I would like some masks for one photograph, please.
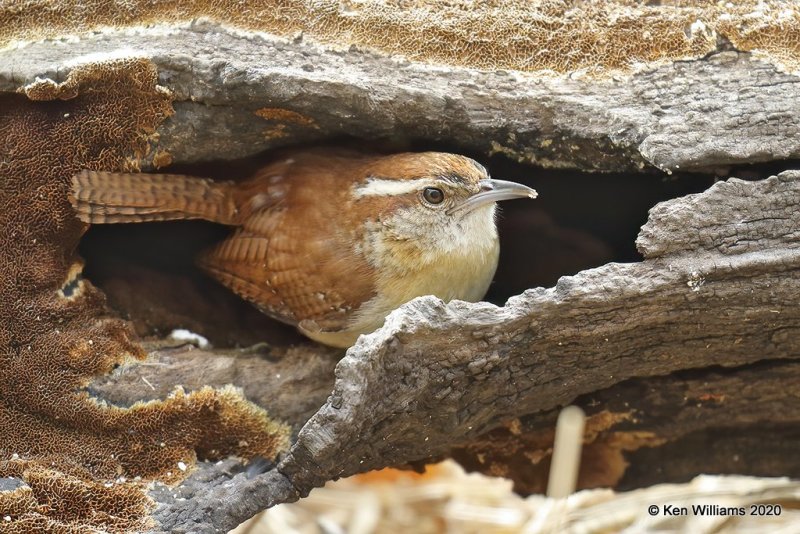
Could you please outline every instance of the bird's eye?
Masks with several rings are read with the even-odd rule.
[[[425,201],[429,203],[434,205],[443,203],[444,198],[444,194],[442,190],[437,188],[431,187],[426,187],[423,191],[422,195]]]

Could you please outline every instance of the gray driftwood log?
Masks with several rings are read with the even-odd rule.
[[[394,312],[382,329],[361,339],[336,366],[336,379],[331,395],[302,427],[292,448],[275,469],[251,480],[238,473],[234,485],[208,484],[210,480],[226,479],[220,469],[234,476],[230,465],[206,466],[177,491],[193,498],[175,501],[169,492],[153,493],[162,504],[156,515],[165,531],[187,531],[205,524],[224,530],[264,507],[300,497],[327,480],[385,466],[444,456],[477,441],[487,432],[512,419],[539,413],[546,421],[557,407],[594,395],[607,400],[631,387],[627,379],[647,380],[666,400],[690,388],[685,381],[656,378],[673,372],[714,366],[737,367],[764,361],[800,358],[800,229],[800,172],[787,172],[757,183],[733,179],[715,184],[709,191],[663,203],[654,207],[637,243],[646,260],[632,264],[610,264],[561,279],[553,289],[531,289],[502,306],[456,302],[446,305],[432,297],[419,298]],[[644,426],[669,445],[691,432],[760,422],[759,414],[772,425],[797,425],[797,412],[786,405],[800,393],[797,362],[787,362],[780,378],[744,389],[748,376],[762,376],[745,368],[740,376],[714,372],[695,381],[705,385],[709,398],[698,396],[696,402],[720,405],[705,423],[683,424],[697,416],[681,402],[647,403],[639,393],[623,397],[626,403],[642,402]],[[273,400],[281,389],[274,362],[217,354],[212,366],[223,371],[205,379],[222,384],[230,381],[230,368],[248,366],[244,386],[250,398],[274,408],[273,415],[297,421],[302,419]],[[112,385],[94,384],[96,393],[127,403],[148,394],[139,375],[147,366],[114,375]],[[162,384],[187,383],[186,368],[199,369],[206,354],[196,351],[172,359],[156,354],[163,364],[147,380]],[[697,457],[683,472],[708,468],[709,459]],[[321,402],[328,391],[324,379],[316,391],[306,392]],[[667,410],[674,409],[655,424],[647,418],[655,409]],[[798,469],[797,462],[774,460],[783,469]],[[123,381],[134,386],[127,391],[120,386]],[[637,481],[654,483],[652,476]]]
[[[189,388],[235,383],[247,397],[293,425],[297,437],[290,451],[265,473],[248,479],[237,461],[204,464],[178,488],[155,487],[149,492],[159,505],[154,515],[162,532],[223,532],[267,506],[297,499],[330,479],[371,469],[454,455],[473,468],[491,471],[475,459],[496,444],[492,434],[512,427],[509,450],[548,429],[559,406],[578,401],[596,416],[602,409],[620,415],[601,431],[649,432],[653,438],[629,457],[628,486],[662,481],[662,473],[644,473],[649,451],[682,452],[695,436],[714,431],[723,419],[731,427],[762,424],[777,436],[796,438],[798,382],[800,347],[800,172],[787,172],[760,182],[728,180],[705,192],[655,206],[637,242],[645,261],[629,264],[610,264],[561,279],[555,287],[530,289],[502,307],[419,298],[393,313],[383,329],[361,339],[337,365],[339,354],[307,344],[276,359],[230,351],[155,349],[147,363],[122,368],[90,385],[91,394],[122,405],[163,396],[177,383]],[[421,139],[487,154],[499,151],[528,164],[594,170],[695,170],[800,157],[800,113],[797,106],[798,78],[746,53],[721,49],[702,60],[669,63],[620,79],[596,80],[427,66],[356,50],[337,53],[309,43],[238,34],[201,23],[171,31],[104,32],[72,42],[44,41],[0,52],[0,91],[16,91],[40,77],[62,82],[79,56],[127,49],[153,59],[162,84],[174,93],[176,113],[157,130],[159,153],[178,163],[245,157],[279,145],[320,140],[357,132],[359,138]],[[763,472],[800,475],[796,458],[764,455],[775,464]],[[675,477],[706,469],[709,459],[684,457]],[[297,113],[284,130],[270,117],[276,108]],[[697,375],[676,377],[673,373],[689,370]],[[521,490],[535,487],[517,479]]]
[[[545,166],[611,171],[657,168],[670,171],[708,169],[720,166],[800,157],[800,115],[796,103],[800,78],[780,71],[775,65],[735,51],[719,51],[700,61],[679,61],[620,78],[604,80],[542,77],[536,74],[482,71],[411,63],[355,49],[344,52],[329,50],[311,43],[237,34],[208,23],[195,23],[190,27],[164,31],[106,32],[66,44],[49,41],[33,43],[18,51],[0,53],[0,91],[14,91],[41,76],[62,82],[69,70],[68,64],[86,54],[112,54],[124,50],[152,58],[158,68],[161,84],[174,92],[176,114],[159,129],[159,148],[170,153],[174,162],[188,162],[245,157],[276,146],[355,134],[361,139],[400,138],[444,142],[481,153],[502,152],[522,162]],[[276,131],[262,109],[287,108],[301,115],[289,126]]]

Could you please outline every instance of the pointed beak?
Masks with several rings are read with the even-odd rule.
[[[517,183],[508,181],[492,179],[480,180],[482,191],[470,197],[462,203],[450,209],[447,213],[450,214],[461,212],[468,213],[488,204],[504,200],[519,198],[528,198],[533,199],[537,198],[537,192],[533,189],[527,186]]]

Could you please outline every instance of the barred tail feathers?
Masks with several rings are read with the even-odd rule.
[[[236,204],[233,197],[233,184],[229,182],[215,182],[209,179],[172,174],[117,173],[85,170],[72,177],[72,192],[70,199],[80,219],[85,222],[94,224],[160,221],[182,219],[203,219],[223,224],[238,225]]]

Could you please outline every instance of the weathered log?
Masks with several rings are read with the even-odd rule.
[[[309,344],[282,350],[257,346],[253,349],[206,351],[189,344],[175,343],[150,350],[146,363],[121,366],[109,375],[93,382],[89,387],[92,394],[116,405],[129,406],[136,402],[163,398],[169,395],[177,384],[194,391],[208,385],[218,387],[233,384],[242,389],[246,398],[267,409],[274,416],[299,429],[324,402],[332,389],[334,378],[334,369],[342,351]]]
[[[657,377],[630,379],[604,390],[582,396],[575,400],[589,415],[579,483],[580,488],[611,487],[623,490],[665,482],[686,482],[698,473],[746,473],[759,476],[783,476],[800,472],[800,462],[791,452],[797,445],[798,414],[796,398],[800,381],[800,361],[762,361],[748,366],[725,369],[716,367],[685,371]],[[555,425],[558,409],[516,419],[453,451],[452,455],[465,467],[514,480],[516,490],[524,494],[545,492]]]
[[[503,306],[418,299],[395,311],[381,330],[363,337],[336,366],[340,354],[306,343],[291,349],[205,351],[154,347],[144,363],[127,362],[108,376],[111,366],[142,353],[121,321],[109,318],[100,292],[79,277],[74,251],[81,230],[64,197],[70,174],[84,167],[149,168],[246,157],[277,146],[354,136],[358,141],[381,139],[401,147],[411,142],[486,155],[499,153],[529,165],[606,171],[725,171],[732,164],[779,161],[800,156],[797,76],[790,71],[794,56],[769,39],[760,49],[757,39],[777,28],[740,14],[711,17],[729,33],[718,39],[691,11],[687,28],[668,5],[659,44],[580,75],[592,57],[555,72],[474,70],[469,61],[433,64],[401,59],[362,47],[332,48],[304,38],[283,39],[202,21],[88,33],[77,38],[18,43],[0,50],[0,174],[3,251],[0,351],[3,359],[0,415],[23,414],[40,435],[64,431],[64,447],[91,441],[82,456],[115,449],[86,432],[101,427],[120,450],[146,443],[150,479],[181,481],[175,466],[191,464],[205,432],[194,421],[223,421],[241,435],[261,439],[258,422],[266,420],[232,390],[202,389],[233,383],[251,400],[291,426],[293,445],[265,474],[248,477],[237,459],[203,463],[175,488],[156,483],[148,492],[157,504],[154,530],[211,532],[228,529],[266,506],[297,499],[330,479],[379,467],[420,462],[451,455],[475,469],[513,476],[520,492],[542,489],[552,423],[559,406],[576,401],[591,413],[582,484],[627,487],[686,478],[706,468],[747,473],[800,475],[796,459],[758,443],[745,429],[796,442],[796,360],[800,354],[800,237],[800,172],[787,172],[760,182],[729,180],[703,193],[656,206],[637,243],[645,261],[628,264],[613,263],[561,279],[554,288],[532,288]],[[115,430],[106,405],[84,417],[87,401],[74,391],[94,376],[89,395],[122,406],[165,397],[179,384],[199,394],[171,401],[170,425],[156,409],[140,419],[140,442]],[[45,521],[22,478],[23,469],[35,466],[43,488],[50,457],[36,452],[23,460],[0,458],[0,467],[15,474],[0,492],[29,507],[37,521]],[[105,491],[96,478],[142,467],[135,457],[112,455],[99,465],[57,459],[79,477],[69,482]],[[125,479],[106,494],[105,507],[130,499],[116,527],[149,524],[143,488]],[[725,453],[713,464],[686,455],[698,442]],[[246,440],[227,442],[223,431],[212,433],[226,451],[253,451]],[[656,452],[677,459],[668,469],[649,470]],[[170,457],[162,463],[154,436],[169,436]],[[286,426],[258,448],[280,450]],[[679,44],[670,54],[656,51],[664,34]],[[778,28],[791,43],[792,24]],[[25,381],[30,368],[47,371]],[[237,413],[249,420],[236,426]]]
[[[136,32],[108,32],[84,37],[66,47],[54,47],[50,40],[27,45],[24,49],[0,55],[0,90],[13,91],[40,77],[62,82],[69,69],[66,65],[85,54],[112,54],[127,50],[152,59],[158,69],[160,83],[174,92],[176,114],[159,128],[158,150],[146,157],[157,164],[240,158],[277,146],[355,134],[361,139],[423,139],[481,153],[504,153],[517,160],[542,166],[614,171],[627,169],[706,170],[721,166],[800,157],[800,113],[797,108],[798,78],[744,52],[720,51],[701,61],[675,62],[611,80],[546,77],[528,73],[438,67],[398,61],[389,57],[355,49],[343,53],[310,43],[235,33],[217,25],[198,23],[186,28],[141,30]]]
[[[714,366],[737,367],[765,360],[796,359],[800,354],[800,314],[796,296],[800,286],[800,172],[787,172],[760,182],[729,181],[717,183],[709,191],[656,205],[637,242],[646,260],[632,264],[611,264],[561,279],[553,289],[532,289],[502,306],[456,302],[447,305],[430,296],[417,299],[394,312],[382,329],[361,339],[337,365],[334,390],[323,406],[304,425],[290,451],[273,471],[249,481],[241,477],[228,489],[194,489],[193,510],[208,499],[222,499],[230,515],[206,514],[204,520],[225,529],[262,507],[304,494],[331,479],[381,467],[448,455],[452,449],[481,443],[483,434],[515,418],[545,412],[534,429],[542,450],[548,450],[546,423],[552,422],[553,410],[580,397],[597,399],[603,410],[619,410],[612,401],[630,403],[629,411],[653,414],[655,408],[677,411],[662,422],[634,425],[627,443],[595,447],[596,459],[589,453],[588,464],[606,462],[612,448],[618,465],[591,483],[614,483],[625,477],[622,452],[687,438],[694,432],[711,432],[721,424],[689,425],[693,410],[671,404],[647,403],[638,388],[624,381],[635,378],[667,398],[684,389],[703,389],[680,378],[646,379],[680,371]],[[797,382],[788,378],[786,389],[775,394],[774,378],[746,394],[741,385],[760,373],[744,367],[740,374],[713,372],[704,379],[709,397],[695,402],[724,405],[722,416],[732,425],[791,428],[797,417],[784,409],[797,392]],[[215,357],[226,367],[248,366],[248,376],[264,375],[247,396],[267,402],[274,395],[273,362],[251,358],[240,360],[222,355]],[[185,370],[201,372],[204,353],[188,354],[189,365],[160,361],[159,380],[192,383]],[[177,522],[183,500],[162,508],[157,514],[165,530],[189,528]],[[120,391],[120,379],[139,385],[132,390],[147,391],[137,374],[122,373],[111,387],[95,386],[96,391]],[[595,430],[603,433],[631,417],[620,412]],[[637,484],[655,483],[664,474],[651,472],[630,477]],[[800,467],[795,462],[774,460],[774,470],[790,473]],[[684,477],[705,465],[691,462],[677,474]],[[755,471],[762,471],[763,458],[749,465]],[[796,364],[786,365],[786,377],[794,376]],[[326,386],[316,389],[319,401]]]

